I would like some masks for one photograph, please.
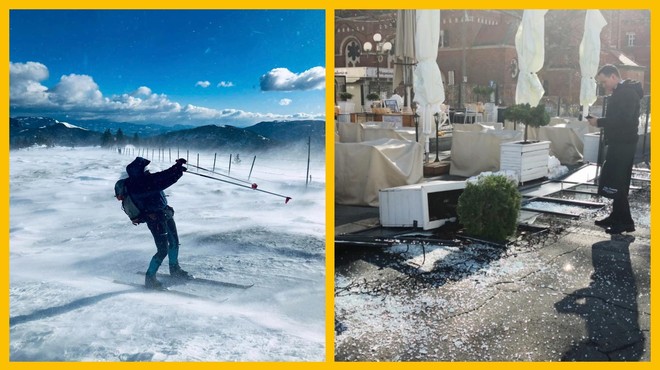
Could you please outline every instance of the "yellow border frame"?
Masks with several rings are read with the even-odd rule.
[[[422,0],[412,3],[388,0],[375,1],[355,0],[321,0],[316,2],[297,0],[281,0],[277,2],[259,0],[248,3],[242,3],[205,0],[190,0],[185,2],[144,0],[132,1],[122,0],[93,2],[76,0],[61,0],[56,3],[42,0],[10,0],[3,2],[4,11],[1,16],[3,38],[5,45],[1,52],[7,61],[9,57],[9,10],[14,9],[215,9],[326,9],[326,75],[328,81],[334,81],[334,9],[386,9],[409,8],[500,9],[548,8],[557,9],[651,9],[651,41],[657,40],[659,19],[655,10],[659,8],[657,2],[634,0],[624,2],[606,1],[585,1],[579,2],[562,0],[531,3],[527,1],[511,1],[499,2],[475,0],[468,3],[444,2]],[[19,369],[30,368],[104,368],[117,367],[134,368],[141,367],[178,368],[182,366],[200,368],[213,368],[220,366],[227,368],[278,368],[285,369],[306,368],[332,369],[339,368],[430,368],[447,367],[460,369],[485,367],[494,368],[521,368],[531,365],[542,368],[551,368],[559,366],[601,369],[641,368],[651,369],[658,352],[656,341],[651,340],[651,361],[646,363],[583,363],[579,364],[557,363],[401,363],[334,363],[334,159],[334,121],[333,86],[327,84],[326,95],[326,230],[327,235],[326,248],[326,362],[316,363],[170,363],[147,364],[129,363],[31,363],[9,362],[9,306],[8,293],[1,297],[7,319],[2,324],[0,363],[5,368]],[[5,245],[9,247],[9,170],[5,168],[6,181],[1,184],[3,194],[0,205],[5,211],[2,218],[5,226],[3,230]],[[1,100],[4,111],[9,113],[8,78],[9,74],[7,70],[2,77],[3,86]],[[656,312],[657,302],[657,274],[651,274],[651,299],[652,313]],[[3,264],[2,287],[9,292],[9,261],[7,248]],[[1,150],[8,154],[8,129],[2,132]],[[651,49],[652,71],[658,62],[658,52]],[[656,209],[657,197],[656,186],[652,186],[652,210]],[[651,259],[651,272],[658,268],[657,258]],[[651,333],[656,332],[658,326],[652,316],[651,321]],[[654,215],[651,229],[655,230],[658,223]],[[652,107],[656,107],[658,98],[652,97]],[[657,174],[652,176],[652,183],[658,183]],[[651,155],[654,162],[658,154],[654,150]],[[656,90],[652,81],[651,91]],[[655,241],[655,235],[652,231],[652,240]]]

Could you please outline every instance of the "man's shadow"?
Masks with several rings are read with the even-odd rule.
[[[592,247],[592,260],[594,271],[591,277],[592,281],[589,286],[575,291],[554,305],[558,313],[578,315],[585,320],[587,335],[582,341],[574,344],[562,355],[562,361],[637,361],[642,358],[645,348],[645,339],[639,325],[637,299],[638,291],[634,272],[631,265],[629,246],[636,239],[632,236],[614,236],[611,240],[595,243]]]

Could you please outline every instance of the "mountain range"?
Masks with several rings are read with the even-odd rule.
[[[141,124],[100,121],[64,122],[48,117],[10,117],[10,148],[19,148],[33,145],[66,146],[90,146],[101,145],[103,131],[109,130],[114,136],[119,128],[130,143],[136,133],[141,145],[173,146],[206,149],[214,148],[259,150],[302,142],[310,140],[317,145],[325,145],[325,122],[309,120],[299,121],[284,121],[262,122],[246,128],[240,128],[228,125],[222,126],[210,125],[198,127],[182,126],[171,127],[152,124]]]

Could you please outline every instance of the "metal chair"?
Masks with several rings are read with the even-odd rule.
[[[471,123],[483,122],[483,113],[477,111],[476,105],[472,104],[467,104],[465,110],[465,112],[463,122],[464,124],[467,123],[468,117],[472,118],[471,119]]]
[[[449,105],[441,104],[441,109],[440,113],[441,113],[440,119],[440,123],[439,125],[440,127],[448,125],[450,126],[452,125],[451,118],[449,113],[449,109],[450,109]]]

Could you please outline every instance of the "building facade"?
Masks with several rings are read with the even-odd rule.
[[[489,99],[501,105],[513,104],[518,74],[518,63],[515,45],[515,35],[522,18],[523,10],[442,10],[437,61],[441,71],[445,88],[446,101],[450,106],[461,107],[467,103],[476,102],[478,98],[473,92],[474,86],[492,86],[495,90]],[[335,18],[335,67],[341,74],[350,75],[351,68],[375,68],[380,71],[378,79],[373,73],[341,79],[336,84],[339,90],[351,89],[356,93],[354,99],[357,104],[364,104],[363,96],[375,90],[379,80],[381,89],[386,88],[389,95],[392,91],[393,52],[387,53],[379,63],[376,55],[364,53],[363,46],[366,41],[374,44],[373,35],[379,32],[382,42],[396,43],[396,11],[362,10],[337,10]],[[545,17],[545,65],[538,74],[546,91],[543,101],[548,106],[554,106],[559,114],[572,114],[579,109],[580,72],[578,51],[584,30],[585,10],[549,10]],[[650,86],[650,12],[646,10],[602,10],[607,23],[601,32],[601,65],[610,63],[618,66],[623,77],[638,80],[645,86]]]

